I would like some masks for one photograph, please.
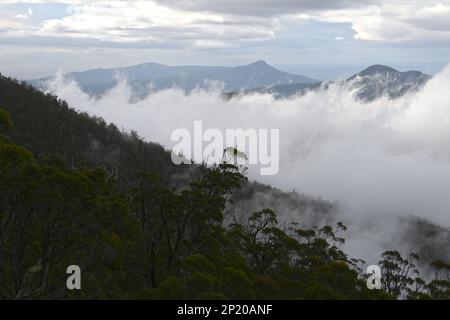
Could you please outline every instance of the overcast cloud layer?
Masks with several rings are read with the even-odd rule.
[[[2,37],[22,37],[31,35],[46,37],[70,37],[80,39],[93,39],[109,42],[130,43],[144,41],[151,43],[162,44],[175,40],[188,43],[194,46],[217,47],[226,46],[243,39],[263,40],[274,36],[277,31],[282,28],[284,20],[289,19],[297,20],[310,19],[325,22],[349,23],[355,32],[354,38],[368,40],[401,41],[414,40],[450,40],[450,0],[433,1],[420,1],[416,0],[394,1],[373,0],[359,1],[326,1],[264,0],[260,1],[250,0],[243,1],[229,0],[209,1],[205,0],[177,1],[81,1],[33,1],[2,1],[2,4],[39,3],[60,3],[69,4],[66,15],[51,19],[44,19],[36,25],[27,22],[34,15],[31,8],[22,13],[19,6],[16,14],[11,15],[12,10],[2,10],[0,25],[3,29]]]
[[[121,61],[131,64],[145,62],[160,62],[174,65],[181,64],[238,65],[264,59],[289,71],[318,70],[315,65],[330,68],[329,76],[333,67],[353,64],[353,68],[373,63],[384,63],[399,67],[403,65],[410,67],[415,66],[425,72],[436,71],[431,65],[437,61],[440,67],[449,57],[448,51],[450,40],[450,0],[430,1],[408,0],[399,1],[377,0],[352,1],[282,0],[195,0],[115,1],[59,0],[55,1],[31,0],[5,0],[0,3],[0,48],[5,54],[0,57],[0,72],[23,78],[30,78],[49,75],[59,68],[69,71],[85,69],[95,66],[119,66]],[[29,62],[29,51],[37,52],[33,57],[34,67],[20,69],[21,64]],[[317,78],[320,72],[305,74]],[[123,50],[141,50],[138,54]],[[92,62],[98,59],[102,64]]]

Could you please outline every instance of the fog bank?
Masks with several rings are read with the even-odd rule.
[[[173,89],[156,92],[139,101],[133,100],[131,90],[123,80],[116,87],[100,98],[93,98],[82,92],[76,84],[59,76],[49,84],[49,90],[68,102],[71,107],[99,116],[127,130],[134,130],[146,140],[160,143],[169,149],[175,144],[170,139],[172,131],[179,128],[193,129],[194,120],[202,120],[204,128],[280,129],[280,169],[278,174],[273,176],[261,176],[257,167],[250,167],[250,178],[289,191],[294,189],[306,194],[338,202],[340,210],[340,217],[352,231],[348,247],[350,252],[371,259],[371,252],[378,252],[393,241],[401,241],[397,217],[412,215],[425,218],[446,227],[450,225],[450,67],[449,65],[419,91],[395,100],[383,98],[367,103],[355,100],[349,87],[333,84],[328,88],[309,92],[304,95],[278,101],[268,94],[256,94],[236,96],[228,100],[223,99],[219,88],[213,86],[208,90],[196,90],[187,95],[181,90]]]

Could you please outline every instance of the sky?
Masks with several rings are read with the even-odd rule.
[[[322,80],[340,78],[350,75],[372,64],[384,64],[403,70],[414,69],[433,74],[442,69],[450,60],[450,0],[433,1],[403,0],[399,1],[379,0],[328,0],[159,0],[149,1],[119,0],[115,1],[59,0],[0,0],[0,73],[22,79],[32,79],[46,76],[59,72],[80,71],[100,67],[115,67],[150,62],[156,62],[171,65],[243,65],[258,60],[264,60],[281,70],[305,75]]]

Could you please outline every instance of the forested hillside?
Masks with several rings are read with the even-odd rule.
[[[15,129],[10,136],[16,143],[27,148],[32,151],[36,158],[41,159],[50,155],[57,155],[61,157],[71,166],[77,166],[82,163],[88,163],[105,167],[109,171],[125,176],[130,174],[130,168],[157,171],[166,176],[173,172],[177,168],[171,165],[170,154],[157,144],[145,143],[134,134],[124,134],[114,124],[108,124],[101,118],[90,117],[84,113],[79,113],[69,108],[66,103],[53,96],[43,94],[24,83],[20,84],[7,78],[0,77],[0,100],[3,106],[11,115],[15,123]]]
[[[276,213],[270,207],[255,211],[233,210],[230,199],[246,199],[256,189],[250,188],[241,168],[226,163],[213,167],[195,166],[192,170],[171,165],[169,153],[160,146],[144,142],[135,134],[126,134],[100,119],[77,113],[58,99],[1,76],[0,86],[0,298],[70,298],[217,299],[329,299],[450,298],[450,265],[442,261],[433,261],[434,278],[428,282],[420,279],[415,265],[418,258],[414,253],[405,258],[395,251],[384,252],[380,262],[383,269],[382,290],[368,290],[362,270],[363,262],[347,256],[342,250],[346,228],[342,223],[305,229],[296,224],[280,224]],[[70,265],[80,265],[82,272],[82,290],[68,291],[66,285],[66,268]],[[326,202],[310,201],[306,205],[324,213],[331,209]]]

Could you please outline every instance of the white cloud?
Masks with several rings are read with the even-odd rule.
[[[31,16],[32,18],[33,12],[31,8],[30,8],[28,8],[27,12],[23,14],[18,14],[14,16],[15,19],[19,19],[28,20]]]
[[[70,8],[70,14],[65,17],[43,21],[39,28],[29,30],[25,35],[29,35],[45,37],[64,37],[84,39],[93,39],[107,42],[126,43],[151,42],[158,43],[167,43],[174,42],[189,43],[195,47],[223,47],[227,45],[224,41],[231,42],[242,40],[260,40],[272,38],[277,27],[277,18],[265,19],[258,17],[248,17],[244,19],[214,13],[202,12],[187,12],[147,1],[98,1],[94,3],[83,3],[76,1]],[[24,35],[22,28],[16,24],[9,24],[10,28],[15,30],[2,35],[12,37]],[[19,18],[25,18],[24,14]]]
[[[24,27],[24,25],[22,21],[21,20],[23,19],[13,18],[14,19],[8,18],[4,18],[0,17],[0,32],[2,28],[3,29],[6,30],[15,29],[19,29]]]
[[[408,1],[397,2],[389,1],[379,4],[356,9],[327,10],[318,14],[315,18],[321,21],[330,22],[350,23],[355,33],[355,38],[363,40],[392,41],[396,42],[405,41],[429,41],[450,40],[450,1],[446,0],[440,1],[430,1],[426,3],[423,1],[410,0]]]

